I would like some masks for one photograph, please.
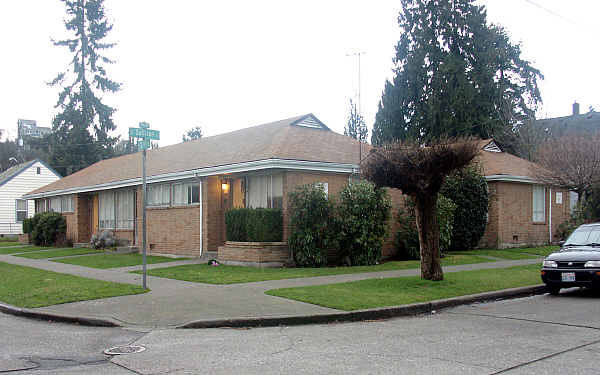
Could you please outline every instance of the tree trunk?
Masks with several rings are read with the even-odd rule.
[[[421,269],[421,278],[429,280],[438,281],[443,280],[443,273],[440,260],[439,237],[439,226],[437,218],[437,193],[432,196],[415,196],[415,214],[420,243]]]

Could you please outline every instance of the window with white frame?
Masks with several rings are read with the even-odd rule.
[[[134,227],[135,196],[133,190],[120,190],[115,192],[116,197],[116,208],[115,213],[116,229],[133,229]]]
[[[248,176],[247,179],[247,187],[246,191],[247,197],[247,207],[254,208],[282,208],[283,192],[283,176],[279,174],[270,175]]]
[[[196,204],[200,202],[200,190],[199,183],[195,182],[188,182],[186,183],[176,183],[172,185],[172,198],[173,205],[187,205]]]
[[[66,196],[61,196],[61,212],[74,212],[74,202],[73,195],[64,195]]]
[[[35,201],[35,213],[41,213],[46,211],[46,200],[44,199],[39,199]]]
[[[123,190],[99,192],[99,229],[134,229],[135,197],[133,190],[124,189]]]
[[[148,197],[147,199],[148,205],[152,205],[156,206],[163,205],[170,205],[170,184],[166,183],[167,184],[151,184],[147,186],[147,193]]]
[[[324,191],[327,198],[328,196],[328,183],[319,182],[314,184],[315,187],[320,189]]]
[[[114,191],[105,191],[99,193],[98,197],[99,205],[99,229],[115,229],[115,196]]]
[[[27,218],[27,200],[16,199],[16,220],[17,222],[21,222],[25,219]]]
[[[545,222],[545,189],[543,186],[535,185],[532,187],[533,193],[533,197],[532,201],[533,213],[532,218],[533,222]]]
[[[50,198],[50,206],[49,211],[58,212],[60,213],[61,211],[61,197],[54,197]]]

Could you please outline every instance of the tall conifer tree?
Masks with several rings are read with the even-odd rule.
[[[53,41],[55,46],[66,47],[73,57],[67,69],[59,74],[48,85],[62,87],[56,106],[60,111],[53,120],[53,133],[50,139],[50,162],[61,174],[66,175],[86,167],[95,162],[112,156],[114,146],[119,137],[113,137],[108,133],[116,129],[112,117],[116,109],[103,103],[101,93],[116,93],[122,85],[110,79],[104,66],[115,62],[103,54],[112,47],[116,44],[103,41],[112,28],[106,17],[103,0],[62,0],[66,7],[67,18],[64,22],[66,28],[73,36],[68,39]]]
[[[396,47],[394,77],[392,82],[386,82],[376,117],[372,137],[372,144],[379,145],[392,141],[411,139],[423,143],[428,143],[445,136],[477,136],[483,138],[512,139],[519,126],[534,117],[534,111],[541,100],[537,81],[544,78],[539,71],[521,58],[520,46],[511,42],[505,30],[501,26],[487,24],[485,7],[476,5],[474,0],[401,0],[402,10],[398,19],[402,35]]]

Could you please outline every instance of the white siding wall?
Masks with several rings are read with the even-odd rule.
[[[16,221],[16,199],[20,199],[22,195],[32,191],[55,181],[60,178],[38,161],[27,169],[0,187],[0,234],[22,234],[22,225]],[[34,200],[28,200],[28,217],[32,217],[35,213]],[[37,174],[37,167],[41,168],[40,175]]]

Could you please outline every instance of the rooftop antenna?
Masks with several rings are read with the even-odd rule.
[[[358,112],[359,116],[362,116],[361,105],[361,55],[363,55],[367,53],[363,51],[357,51],[359,52],[355,52],[347,54],[345,55],[350,57],[352,56],[356,56],[358,60],[358,81],[357,94],[358,108]],[[359,147],[359,165],[362,160],[362,142],[359,135],[358,139]]]

